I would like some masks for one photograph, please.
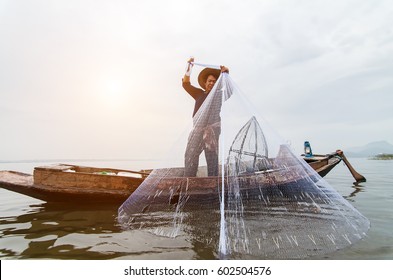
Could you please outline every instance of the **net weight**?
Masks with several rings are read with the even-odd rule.
[[[271,275],[271,272],[270,267],[220,267],[217,272],[218,275],[267,275]]]

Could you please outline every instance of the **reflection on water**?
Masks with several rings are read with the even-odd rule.
[[[116,258],[127,259],[217,259],[215,244],[210,243],[205,237],[189,238],[190,234],[173,239],[157,236],[140,230],[123,231],[116,221],[117,211],[119,205],[87,203],[81,204],[71,202],[62,204],[56,203],[48,203],[26,197],[0,188],[0,259],[30,258],[53,259],[112,259]],[[379,162],[362,159],[357,161],[351,160],[352,164],[367,178],[367,182],[357,186],[352,185],[353,180],[345,166],[337,166],[326,179],[345,198],[370,220],[371,228],[365,239],[346,249],[319,258],[326,259],[393,259],[393,226],[391,222],[393,217],[392,205],[393,201],[393,180],[391,171],[393,167],[393,162]],[[187,228],[189,234],[199,228]]]
[[[355,200],[354,198],[357,194],[365,191],[365,187],[364,184],[360,185],[359,184],[355,184],[351,186],[351,187],[353,191],[348,195],[347,195],[342,196],[349,201],[351,202],[355,202]]]
[[[83,205],[51,203],[39,203],[30,205],[31,210],[21,215],[14,217],[3,217],[0,222],[1,229],[2,245],[2,256],[19,256],[23,258],[70,258],[75,259],[90,257],[96,259],[104,258],[101,253],[92,251],[92,246],[86,246],[82,243],[78,243],[78,236],[94,237],[100,239],[105,243],[105,238],[114,233],[119,232],[119,229],[115,223],[116,206],[87,204]],[[12,248],[7,249],[8,239],[22,236],[26,247],[20,252],[11,250]],[[61,241],[65,238],[76,241],[68,244]],[[121,256],[116,252],[111,252],[112,257]]]
[[[330,259],[393,259],[393,225],[391,222],[393,218],[393,172],[393,161],[386,161],[370,160],[362,158],[355,158],[350,160],[351,164],[363,175],[367,178],[367,182],[362,183],[357,186],[353,185],[353,179],[345,165],[338,165],[326,178],[329,183],[342,195],[363,214],[371,221],[371,227],[365,239],[347,250],[339,251],[331,255],[324,257]]]
[[[17,216],[4,216],[0,218],[0,255],[2,259],[9,258],[82,259],[111,259],[116,258],[139,259],[160,259],[164,258],[175,259],[212,259],[217,258],[209,248],[198,246],[198,241],[179,238],[174,239],[159,237],[144,231],[123,231],[116,221],[118,205],[110,204],[101,204],[87,203],[83,204],[67,203],[50,203],[34,201],[24,212]],[[6,194],[7,190],[1,190],[2,194]]]

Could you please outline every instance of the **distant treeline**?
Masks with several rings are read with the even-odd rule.
[[[370,159],[379,160],[393,160],[393,154],[379,154],[375,156]]]

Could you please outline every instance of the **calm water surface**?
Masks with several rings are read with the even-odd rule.
[[[217,253],[197,242],[178,238],[174,239],[164,238],[137,231],[124,231],[116,224],[116,218],[118,205],[96,203],[89,201],[83,204],[70,202],[65,204],[49,203],[27,197],[4,189],[0,189],[0,259],[32,259],[36,258],[45,259],[217,259]],[[371,226],[367,237],[349,248],[327,255],[317,257],[321,259],[393,259],[393,161],[379,161],[353,158],[349,160],[358,172],[367,177],[367,182],[356,187],[352,184],[353,179],[346,166],[339,164],[325,179],[356,208],[371,221]],[[129,169],[138,169],[151,167],[145,162],[121,161],[71,162],[80,165]],[[34,166],[47,165],[49,162],[29,162],[25,163],[0,163],[0,170],[13,170],[31,173]]]

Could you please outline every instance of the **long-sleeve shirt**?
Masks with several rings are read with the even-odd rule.
[[[195,99],[195,103],[193,115],[193,119],[194,127],[198,127],[200,128],[215,124],[221,121],[220,115],[222,103],[222,97],[228,95],[229,97],[232,93],[228,93],[225,95],[224,85],[222,80],[219,80],[213,88],[214,92],[210,92],[208,93],[199,88],[197,88],[191,85],[190,82],[183,82],[183,86],[186,91]],[[206,106],[204,104],[204,110],[201,114],[197,113],[200,108],[205,101],[205,100],[209,102]],[[209,100],[206,100],[208,96],[209,96]],[[211,96],[209,95],[214,94]]]
[[[194,110],[192,116],[194,117],[196,113],[199,109],[205,100],[208,95],[209,94],[199,88],[192,86],[190,82],[185,82],[183,81],[182,85],[185,90],[194,98],[195,102]]]

